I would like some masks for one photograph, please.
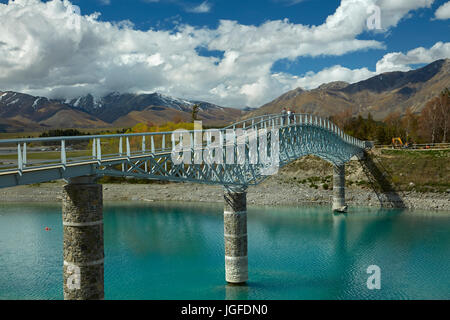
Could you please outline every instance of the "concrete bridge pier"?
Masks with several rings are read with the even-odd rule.
[[[77,177],[79,178],[70,179],[64,187],[62,208],[63,216],[64,239],[63,252],[64,261],[63,274],[63,278],[64,300],[100,300],[104,298],[104,254],[102,185],[96,183],[96,177]]]
[[[334,212],[338,212],[342,213],[347,212],[348,207],[345,202],[345,163],[340,165],[333,165],[333,169],[334,173],[333,178],[333,199],[332,208]]]
[[[247,187],[224,187],[224,198],[225,202],[224,209],[224,229],[225,251],[225,262],[226,282],[233,284],[243,284],[248,281],[248,252],[247,221],[247,206],[246,204]]]

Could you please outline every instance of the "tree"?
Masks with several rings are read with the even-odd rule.
[[[385,125],[381,125],[377,127],[376,135],[376,139],[379,144],[381,144],[386,145],[391,143],[390,137],[387,134],[386,126]]]
[[[448,88],[447,88],[439,94],[438,108],[438,112],[440,120],[439,122],[441,130],[442,130],[443,134],[443,138],[442,143],[446,143],[448,131],[449,131],[450,123],[450,92]]]
[[[372,115],[369,111],[367,122],[367,129],[370,134],[373,135],[376,130],[376,125],[377,127],[375,120],[374,120]]]
[[[408,109],[407,107],[405,114],[402,119],[402,127],[404,128],[406,137],[405,137],[407,142],[413,141],[417,141],[418,118],[412,111],[411,107],[409,107]]]
[[[402,124],[401,117],[400,113],[396,111],[397,112],[391,112],[384,120],[387,126],[386,131],[387,129],[387,134],[390,138],[403,137],[404,139],[403,131],[401,125]]]
[[[349,124],[351,122],[352,118],[352,112],[350,109],[346,109],[346,110],[340,112],[334,115],[329,119],[338,126],[338,127],[343,128]]]
[[[439,108],[438,108],[440,97],[436,97],[427,102],[424,109],[422,111],[420,118],[420,123],[421,129],[423,133],[427,138],[431,139],[431,143],[435,143],[437,139],[437,136],[439,128]]]
[[[198,118],[199,107],[200,109],[199,105],[195,104],[192,108],[192,122],[193,122],[199,119]]]

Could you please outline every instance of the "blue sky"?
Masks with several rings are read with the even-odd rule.
[[[216,28],[220,19],[234,20],[246,25],[258,25],[270,20],[281,20],[286,18],[293,23],[309,25],[319,25],[338,8],[341,0],[306,0],[300,1],[278,0],[212,0],[206,1],[210,11],[203,13],[188,12],[191,8],[201,5],[203,1],[192,1],[163,0],[156,2],[147,2],[143,0],[110,0],[109,5],[100,0],[78,0],[72,2],[82,8],[83,13],[101,12],[101,20],[112,21],[129,20],[134,23],[137,29],[145,30],[149,28],[164,29],[173,29],[176,23],[183,23],[200,27],[205,26]],[[446,41],[450,40],[449,20],[441,20],[433,19],[436,9],[448,1],[441,0],[434,2],[431,8],[420,9],[393,29],[387,34],[374,35],[373,33],[362,34],[359,39],[376,39],[386,44],[386,49],[372,50],[337,57],[303,58],[293,61],[281,60],[275,64],[272,70],[276,72],[282,71],[300,75],[310,71],[316,72],[337,63],[350,68],[368,67],[374,71],[376,62],[388,52],[399,51],[404,52],[421,46],[430,47],[439,41]]]
[[[252,0],[246,1],[224,0],[52,0],[22,0],[10,1],[0,0],[0,17],[4,23],[0,27],[0,52],[5,58],[0,64],[0,89],[13,89],[36,94],[55,96],[73,96],[90,92],[98,96],[112,90],[124,92],[159,92],[180,97],[204,100],[233,107],[258,106],[298,86],[311,89],[325,82],[338,80],[356,82],[383,72],[398,70],[405,71],[422,66],[437,59],[450,57],[450,2],[445,0],[288,0]],[[366,20],[372,14],[372,6],[379,7],[382,30],[375,31],[367,29]],[[82,18],[78,30],[66,29],[66,21],[76,19],[72,12],[73,5],[80,7]],[[24,52],[21,58],[13,52]],[[20,62],[23,66],[13,67]]]

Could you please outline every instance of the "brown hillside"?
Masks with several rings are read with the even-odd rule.
[[[244,117],[248,118],[257,115],[279,113],[283,107],[289,107],[297,113],[310,113],[322,116],[330,116],[348,110],[354,115],[361,114],[365,117],[370,112],[376,120],[384,119],[390,112],[399,111],[402,115],[408,107],[412,107],[413,112],[420,112],[428,100],[437,95],[444,89],[450,86],[450,59],[436,61],[422,68],[407,72],[395,72],[385,73],[361,82],[350,84],[343,82],[335,82],[323,85],[316,89],[308,91],[298,88],[288,92],[273,101],[250,113]]]

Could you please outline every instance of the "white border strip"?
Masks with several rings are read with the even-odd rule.
[[[64,265],[67,266],[84,267],[98,265],[104,263],[104,259],[99,260],[90,262],[77,264],[65,261],[64,260]]]
[[[241,256],[237,257],[233,256],[225,256],[226,261],[227,260],[231,260],[234,261],[248,259],[248,255],[246,256]]]
[[[249,235],[246,233],[241,235],[240,235],[224,234],[225,237],[238,238],[246,237]]]
[[[94,226],[103,224],[103,220],[99,220],[101,221],[87,222],[81,223],[63,222],[63,226],[76,227],[81,227]]]
[[[237,214],[235,215],[243,214],[247,214],[247,211],[241,211],[237,212],[229,211],[224,211],[224,214],[228,215]]]

